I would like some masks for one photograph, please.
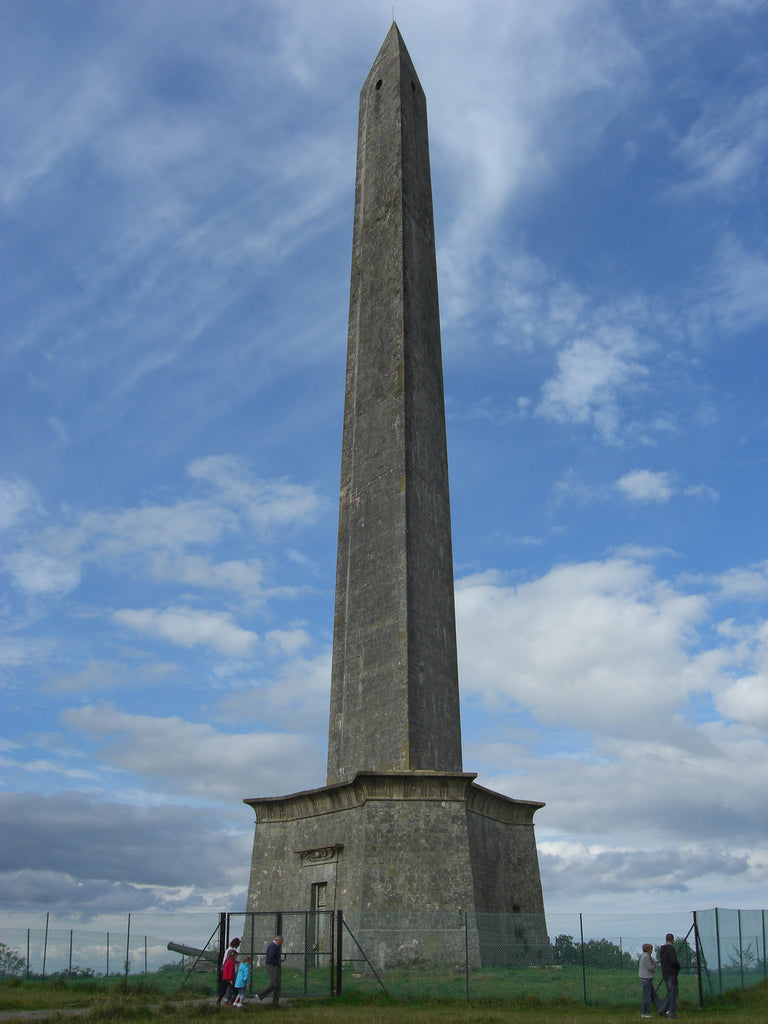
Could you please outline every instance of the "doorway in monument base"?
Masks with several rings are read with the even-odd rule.
[[[327,909],[328,881],[311,882],[310,903],[310,914],[308,920],[308,944],[312,952],[313,967],[320,966],[319,959],[319,951],[327,947],[330,939],[330,921]]]

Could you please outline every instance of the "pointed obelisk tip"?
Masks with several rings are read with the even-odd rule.
[[[413,68],[413,63],[396,21],[393,20],[390,28],[381,46],[374,65],[380,60],[386,57],[397,55],[400,60],[404,60]]]

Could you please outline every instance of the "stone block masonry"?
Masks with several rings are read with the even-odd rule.
[[[542,803],[512,799],[480,787],[462,765],[450,512],[437,280],[425,97],[398,28],[393,24],[361,90],[341,475],[327,776],[326,787],[282,797],[248,799],[256,824],[247,909],[254,912],[341,909],[382,966],[400,961],[416,948],[408,934],[408,914],[475,914],[473,962],[497,963],[548,948],[532,816]],[[429,956],[444,963],[454,962],[457,951],[434,942]],[[501,914],[520,915],[521,926],[497,923]],[[387,914],[401,922],[383,934],[380,923]]]

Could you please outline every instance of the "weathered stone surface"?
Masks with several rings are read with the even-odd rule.
[[[246,800],[257,816],[248,900],[248,911],[317,910],[320,890],[325,909],[341,909],[382,965],[411,955],[451,962],[461,930],[442,947],[438,920],[447,913],[473,915],[473,962],[541,962],[548,950],[533,821],[539,802],[514,800],[480,787],[462,767],[445,420],[426,114],[423,91],[394,23],[361,91],[340,504],[327,787],[281,797]],[[435,935],[424,941],[408,936],[408,915],[435,914]]]
[[[256,813],[258,846],[254,851],[248,910],[278,907],[284,911],[307,909],[312,882],[328,881],[333,906],[366,910],[455,910],[463,912],[497,912],[543,913],[532,818],[541,803],[513,800],[479,787],[470,773],[393,772],[381,773],[362,772],[351,782],[281,797],[245,800]]]
[[[449,495],[437,281],[425,96],[397,27],[394,23],[361,90],[341,482],[327,784],[351,780],[359,770],[417,770],[462,771]]]

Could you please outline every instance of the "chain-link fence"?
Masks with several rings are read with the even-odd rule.
[[[687,912],[658,915],[558,915],[422,914],[362,914],[358,922],[344,916],[343,935],[343,991],[386,991],[391,997],[402,998],[535,999],[543,1002],[564,1001],[594,1005],[634,1006],[640,1002],[638,961],[644,941],[660,947],[668,931],[674,932],[682,969],[680,979],[681,1000],[699,1004],[699,991],[693,920]]]
[[[0,926],[0,976],[42,980],[54,977],[76,978],[129,976],[140,974],[156,974],[163,971],[179,973],[188,966],[189,958],[168,951],[168,939],[141,933],[131,927],[130,915],[126,916],[124,928],[107,931],[56,927],[47,918],[44,925],[32,928]]]
[[[101,977],[153,975],[179,987],[191,977],[215,991],[218,964],[231,937],[241,937],[240,953],[252,957],[251,992],[267,984],[263,960],[267,943],[278,934],[284,935],[283,994],[286,998],[347,992],[384,993],[395,998],[531,999],[593,1005],[636,1006],[641,998],[637,964],[643,943],[651,942],[657,952],[668,932],[673,933],[681,971],[679,978],[680,1004],[694,1006],[733,987],[750,985],[766,978],[766,911],[718,910],[690,913],[602,915],[590,914],[511,915],[417,912],[343,914],[339,911],[240,913],[163,918],[164,938],[150,937],[128,915],[125,929],[103,932],[55,927],[47,915],[44,927],[23,929],[0,926],[0,975],[41,979],[53,976]]]
[[[699,943],[701,975],[703,996],[718,995],[731,988],[746,987],[758,983],[768,977],[768,967],[766,957],[766,910],[736,910],[716,908],[708,911],[699,911],[694,913]]]

